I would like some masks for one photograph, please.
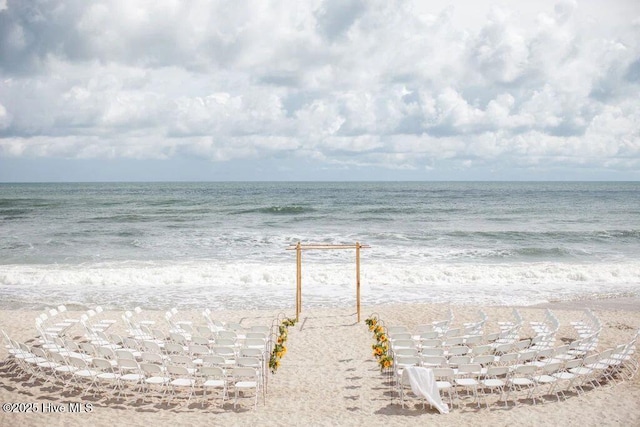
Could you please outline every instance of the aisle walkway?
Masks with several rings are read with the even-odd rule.
[[[372,403],[377,400],[385,400],[390,403],[389,389],[372,356],[370,349],[373,342],[364,320],[356,324],[356,316],[351,309],[346,309],[338,314],[326,315],[321,311],[309,310],[301,315],[299,323],[289,331],[288,352],[282,361],[282,366],[272,379],[275,388],[286,387],[291,394],[290,398],[297,401],[301,406],[312,405],[315,410],[320,406],[326,406],[329,412],[334,409],[372,413],[375,407],[380,407],[382,402]],[[319,398],[311,402],[306,394],[311,392]]]

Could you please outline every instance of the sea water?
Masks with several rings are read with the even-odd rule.
[[[640,290],[640,182],[226,182],[222,183],[96,183],[0,184],[0,308],[39,308],[64,304],[85,307],[97,304],[116,309],[165,309],[171,307],[225,309],[255,308],[284,309],[295,307],[296,253],[287,248],[297,243],[350,244],[357,242],[371,246],[361,250],[361,304],[405,303],[498,304],[533,304],[546,301],[639,294]],[[355,250],[314,251],[302,253],[303,306],[347,306],[355,304]]]

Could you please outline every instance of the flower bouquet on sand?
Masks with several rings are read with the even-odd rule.
[[[376,343],[372,345],[373,355],[377,360],[381,370],[388,369],[393,366],[393,357],[389,353],[389,345],[388,338],[383,327],[379,323],[378,318],[373,316],[365,320],[365,322],[373,334]]]
[[[296,319],[286,318],[281,323],[279,327],[279,334],[277,338],[269,359],[269,367],[272,373],[275,373],[280,366],[280,361],[287,351],[285,344],[288,338],[288,327],[296,325]]]

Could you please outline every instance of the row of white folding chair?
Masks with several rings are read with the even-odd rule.
[[[63,390],[70,386],[83,390],[83,395],[94,389],[94,395],[101,383],[105,382],[112,386],[111,393],[118,391],[118,395],[122,397],[128,384],[138,386],[138,391],[142,391],[144,386],[158,381],[158,377],[150,377],[143,367],[153,365],[158,367],[154,372],[166,376],[166,386],[170,387],[171,395],[169,400],[175,396],[178,388],[194,388],[196,377],[203,378],[202,388],[213,387],[215,383],[210,374],[212,370],[219,369],[221,373],[230,372],[233,378],[243,371],[246,375],[248,371],[239,368],[248,368],[256,383],[256,402],[259,388],[263,387],[263,380],[259,374],[263,366],[261,361],[256,358],[246,357],[238,359],[235,365],[226,369],[219,366],[202,366],[197,369],[190,368],[188,359],[181,364],[178,356],[174,356],[170,364],[139,363],[131,357],[118,357],[115,362],[101,358],[89,358],[82,354],[74,353],[49,352],[37,347],[32,348],[9,341],[11,349],[15,346],[16,351],[11,353],[19,360],[20,366],[32,377],[42,377],[48,382],[56,382],[62,384]],[[236,404],[239,390],[251,387],[251,379],[236,379],[234,385],[236,392]],[[187,403],[191,397],[193,391],[189,391]],[[223,399],[226,392],[226,381],[225,381]]]
[[[497,322],[501,330],[509,330],[515,327],[521,327],[524,322],[524,320],[522,316],[517,308],[513,308],[511,312],[513,318],[512,320],[500,321]]]
[[[203,398],[203,405],[206,398],[208,389],[217,389],[221,391],[221,405],[226,401],[229,385],[235,390],[234,406],[236,405],[241,391],[253,389],[255,393],[254,398],[254,408],[257,403],[259,393],[263,388],[260,372],[261,366],[260,362],[254,358],[244,358],[238,360],[234,366],[226,367],[211,365],[204,365],[195,369],[183,364],[172,363],[163,365],[146,362],[138,363],[132,360],[119,360],[119,383],[126,381],[137,387],[134,391],[141,390],[146,398],[151,387],[159,388],[163,397],[168,394],[169,403],[177,396],[180,390],[186,392],[187,404],[195,394],[197,386],[202,388]]]
[[[24,345],[16,354],[20,359],[24,369],[33,376],[40,375],[47,377],[47,381],[57,380],[62,383],[64,390],[68,386],[80,387],[84,394],[88,393],[98,381],[103,380],[111,383],[113,387],[112,392],[119,391],[119,396],[123,395],[126,384],[133,384],[143,388],[145,381],[145,376],[141,369],[142,364],[148,365],[153,364],[161,367],[161,371],[170,376],[174,374],[182,378],[172,378],[168,383],[171,387],[173,397],[177,387],[186,387],[190,381],[184,374],[194,376],[203,369],[207,372],[213,364],[207,365],[206,361],[196,369],[192,360],[186,356],[175,355],[169,359],[169,363],[159,355],[160,359],[155,359],[154,362],[166,362],[157,364],[150,361],[146,361],[139,364],[135,359],[133,355],[122,350],[116,350],[115,359],[99,358],[90,358],[80,353],[70,353],[52,352],[46,353],[44,349],[34,347],[33,351]],[[225,367],[217,366],[221,370],[235,369],[249,366],[259,374],[263,367],[262,361],[254,357],[241,357],[234,361],[234,365],[228,366],[228,360],[224,360]],[[145,382],[150,384],[157,379]],[[260,379],[260,387],[264,384]],[[211,381],[206,386],[212,386]],[[260,378],[260,374],[255,377]]]
[[[600,329],[592,334],[577,339],[570,343],[570,348],[569,352],[572,356],[577,357],[583,357],[597,349],[599,341],[599,337]]]
[[[554,362],[541,367],[537,367],[533,365],[519,365],[514,367],[504,366],[494,366],[484,367],[479,363],[472,363],[460,365],[457,369],[449,367],[432,367],[439,390],[446,390],[450,400],[453,405],[453,395],[457,398],[459,406],[461,400],[459,390],[466,390],[471,394],[472,398],[471,402],[480,406],[480,392],[483,396],[487,407],[489,406],[488,395],[498,392],[496,402],[503,402],[506,406],[510,400],[515,404],[523,398],[532,400],[535,405],[542,395],[556,395],[558,399],[560,394],[564,394],[564,390],[580,385],[576,380],[582,377],[570,372],[583,363],[578,358],[568,362],[565,370],[563,362]],[[544,393],[537,394],[538,387],[548,386]],[[560,381],[566,381],[567,384],[564,389],[557,386]]]
[[[635,354],[637,341],[640,336],[640,331],[639,329],[628,342],[622,345],[617,347],[611,357],[613,366],[617,365],[617,373],[621,378],[623,380],[629,380],[638,372],[639,366],[638,360]]]
[[[493,337],[488,335],[474,335],[454,336],[443,338],[434,337],[432,338],[426,338],[434,335],[429,334],[418,336],[413,335],[408,332],[396,332],[389,336],[392,347],[416,348],[420,351],[426,348],[442,348],[447,349],[451,347],[465,345],[469,347],[480,346],[485,345],[493,340],[498,338],[498,336]]]
[[[556,390],[558,382],[562,380],[568,380],[571,385],[573,377],[562,377],[564,364],[560,362],[554,362],[541,367],[523,364],[512,367],[506,366],[490,366],[486,368],[478,363],[461,365],[457,370],[449,368],[435,368],[436,378],[440,381],[446,380],[448,388],[453,384],[458,387],[472,392],[473,402],[480,406],[479,394],[482,393],[487,407],[489,406],[488,395],[498,392],[497,402],[503,402],[507,406],[510,399],[515,404],[523,398],[532,400],[535,405],[541,396],[536,392],[539,386],[549,386],[544,394],[555,394],[559,400],[560,389]],[[576,359],[573,364],[566,365],[571,369],[582,362]],[[454,388],[455,394],[459,397],[459,392]],[[442,376],[448,377],[443,380]],[[523,391],[527,393],[523,395]]]
[[[56,309],[50,309],[46,312],[44,312],[37,316],[35,320],[36,326],[38,328],[50,335],[63,336],[67,333],[70,328],[74,326],[76,322],[70,319],[67,319],[59,315],[59,311]]]
[[[173,332],[168,334],[168,339],[164,340],[157,339],[151,340],[141,340],[129,337],[125,337],[115,334],[111,334],[110,338],[112,343],[129,348],[136,351],[150,351],[172,353],[192,353],[197,352],[202,353],[208,349],[210,353],[214,347],[230,347],[235,349],[236,351],[241,348],[251,348],[266,349],[267,343],[263,332],[248,332],[246,338],[242,340],[221,337],[214,340],[210,340],[206,338],[194,335],[188,339],[184,335]]]
[[[599,319],[589,308],[584,310],[582,319],[570,322],[571,326],[575,329],[575,331],[579,338],[584,338],[593,335],[598,332],[602,329],[602,325]]]
[[[242,338],[247,331],[243,326],[236,322],[217,322],[212,320],[210,316],[211,311],[207,309],[202,313],[206,320],[209,331],[216,333],[223,331],[233,331],[238,337]],[[184,320],[178,320],[176,319],[178,312],[176,308],[173,308],[165,313],[165,318],[170,327],[171,331],[190,334],[196,331],[196,325],[194,325],[192,321]],[[201,333],[204,331],[200,329]]]

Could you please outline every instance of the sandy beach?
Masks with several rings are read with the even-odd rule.
[[[261,401],[255,411],[248,402],[235,410],[230,402],[223,409],[215,405],[202,406],[198,398],[187,405],[159,405],[153,402],[130,402],[98,396],[81,396],[70,388],[63,393],[59,388],[25,383],[28,377],[9,373],[5,361],[0,371],[0,400],[4,403],[26,403],[63,405],[68,408],[68,402],[91,403],[92,411],[80,413],[0,413],[0,425],[24,426],[51,425],[79,426],[84,425],[104,426],[123,422],[129,425],[172,424],[177,425],[277,425],[350,426],[373,425],[399,426],[412,425],[563,425],[567,426],[640,425],[640,380],[638,374],[630,381],[586,390],[583,395],[569,394],[567,399],[559,402],[551,395],[542,403],[525,402],[515,407],[491,404],[489,409],[466,403],[443,416],[428,406],[425,410],[416,399],[403,409],[387,378],[381,371],[371,353],[372,336],[363,320],[374,312],[387,326],[404,325],[411,328],[440,319],[447,313],[449,305],[398,305],[362,307],[362,321],[358,324],[354,308],[309,309],[302,312],[298,324],[290,328],[287,352],[278,371],[268,377],[266,403]],[[598,351],[627,342],[640,325],[640,304],[635,297],[619,300],[578,301],[548,305],[560,320],[558,340],[567,341],[575,337],[575,332],[568,322],[582,318],[584,307],[591,306],[603,325]],[[5,310],[0,312],[0,325],[14,339],[34,344],[35,334],[34,320],[40,311]],[[271,311],[220,311],[211,313],[213,318],[240,323],[244,326],[269,325],[279,312]],[[489,317],[484,332],[498,330],[497,322],[511,318],[511,307],[482,307]],[[520,337],[532,334],[527,322],[543,319],[544,307],[518,307],[526,323]],[[451,306],[454,316],[453,325],[475,320],[478,307]],[[181,317],[197,323],[204,323],[199,311],[180,312]],[[144,315],[162,325],[164,312],[148,311]],[[70,333],[80,341],[83,333],[78,326]],[[104,314],[118,320],[122,312],[114,311]],[[112,330],[123,332],[123,324],[117,323]],[[6,361],[8,351],[3,348],[0,357]],[[69,311],[69,316],[82,315],[81,311]]]

